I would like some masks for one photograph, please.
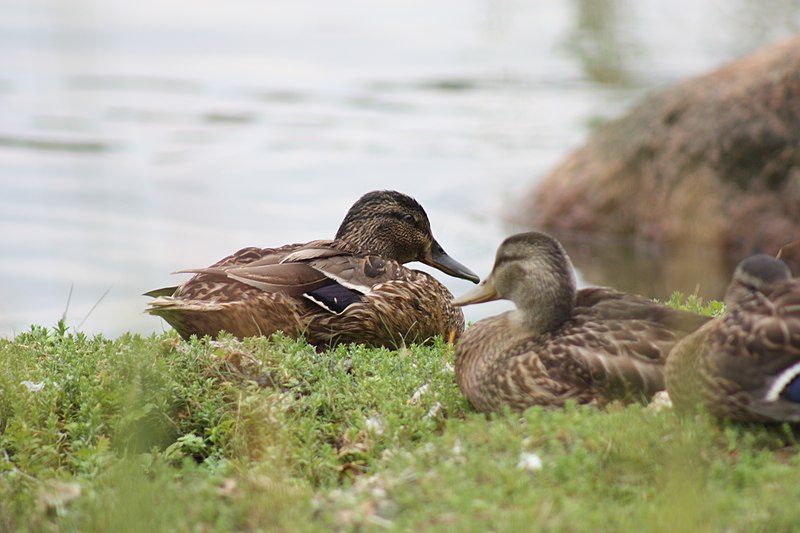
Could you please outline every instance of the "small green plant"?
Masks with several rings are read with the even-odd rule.
[[[665,303],[669,306],[674,308],[714,317],[722,315],[725,311],[725,307],[724,303],[716,300],[704,301],[702,297],[694,294],[686,296],[676,290]]]

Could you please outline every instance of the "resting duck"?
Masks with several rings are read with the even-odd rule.
[[[482,320],[468,329],[457,344],[455,369],[458,386],[477,410],[485,412],[497,411],[507,406],[514,410],[523,410],[534,405],[562,407],[568,399],[580,403],[601,404],[613,399],[642,400],[663,389],[663,367],[667,354],[676,342],[705,323],[709,318],[663,306],[647,299],[606,288],[588,288],[577,291],[572,265],[562,245],[547,234],[530,232],[511,236],[500,245],[492,272],[478,287],[452,302],[460,306],[500,299],[511,299],[518,309]]]
[[[784,262],[766,255],[756,255],[739,262],[725,295],[726,314],[714,320],[683,340],[671,351],[666,366],[666,385],[674,406],[681,411],[704,409],[713,416],[744,422],[800,422],[800,301],[800,279],[793,279]]]
[[[407,262],[420,261],[451,275],[478,283],[479,279],[473,272],[447,255],[432,235],[429,220],[421,205],[410,197],[395,191],[374,191],[364,195],[350,208],[333,240],[321,240],[272,248],[244,248],[207,268],[183,270],[196,275],[180,286],[152,291],[145,295],[156,297],[145,311],[162,317],[184,337],[208,335],[214,337],[224,330],[240,338],[282,332],[292,336],[303,336],[314,345],[356,342],[376,346],[397,346],[405,343],[426,341],[437,335],[456,339],[464,330],[463,311],[449,303],[453,295],[431,275],[402,266]]]

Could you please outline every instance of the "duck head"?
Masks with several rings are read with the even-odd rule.
[[[421,205],[412,198],[396,191],[373,191],[362,196],[348,211],[337,232],[336,238],[363,250],[403,263],[419,261],[438,269],[450,275],[477,283],[479,279],[475,273],[449,256],[433,236],[428,217]]]
[[[744,259],[736,267],[731,282],[726,291],[724,299],[727,306],[735,305],[747,299],[755,292],[764,292],[766,288],[776,283],[787,281],[792,278],[792,273],[786,264],[781,260],[765,254],[757,254]]]
[[[538,232],[527,232],[508,237],[499,247],[492,271],[478,287],[453,300],[453,304],[461,306],[501,299],[512,300],[522,315],[523,322],[529,327],[540,332],[549,331],[564,322],[572,313],[576,296],[576,284],[572,264],[560,243],[548,235]]]

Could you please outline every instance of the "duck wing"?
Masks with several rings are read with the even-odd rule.
[[[584,362],[587,381],[606,384],[609,395],[627,398],[637,396],[648,396],[664,387],[664,366],[667,356],[674,345],[688,334],[705,324],[710,318],[683,311],[676,310],[644,298],[605,288],[595,288],[578,291],[573,318],[565,324],[558,333],[559,343],[572,359]]]
[[[328,278],[321,272],[306,264],[301,263],[297,264],[270,264],[235,266],[220,268],[211,267],[207,268],[182,270],[181,273],[192,273],[223,277],[240,282],[251,287],[270,293],[282,292],[292,296],[298,296],[309,290],[317,288],[327,283]]]
[[[599,287],[583,289],[578,291],[575,305],[577,313],[589,313],[599,320],[642,320],[661,324],[674,331],[686,334],[693,332],[712,319],[709,317],[686,311],[675,309],[641,296],[629,294],[608,288]]]
[[[541,357],[552,379],[569,383],[577,381],[588,387],[598,385],[605,390],[604,395],[611,398],[641,399],[663,389],[663,365],[670,348],[679,339],[668,331],[655,327],[651,323],[635,320],[609,322],[583,321],[579,318],[561,330],[553,349]]]
[[[183,270],[183,272],[227,278],[268,293],[280,292],[296,297],[304,297],[330,312],[341,313],[349,306],[362,300],[364,295],[369,293],[375,285],[401,276],[403,268],[399,263],[376,256],[355,253],[351,247],[337,241],[313,241],[305,245],[271,250],[244,264],[223,260],[219,264],[205,268]],[[253,256],[254,252],[247,252],[247,256]]]

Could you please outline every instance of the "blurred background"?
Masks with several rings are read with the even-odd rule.
[[[498,243],[517,229],[507,222],[522,192],[588,135],[593,126],[619,115],[644,92],[693,76],[800,30],[800,0],[586,0],[312,1],[0,0],[0,323],[0,336],[11,336],[35,324],[54,325],[66,311],[67,325],[91,333],[152,332],[167,328],[160,319],[142,314],[145,291],[187,279],[169,273],[180,268],[205,266],[246,245],[272,246],[333,236],[346,210],[365,191],[383,188],[397,189],[416,197],[428,211],[436,238],[452,256],[484,277],[490,270]],[[475,320],[510,306],[501,303],[467,307],[467,320]],[[657,280],[644,276],[652,286],[635,286],[646,296],[664,296]],[[472,285],[435,273],[456,295]],[[605,270],[622,270],[627,261],[606,253],[599,260],[611,262]],[[582,284],[602,284],[605,280],[580,278]]]

